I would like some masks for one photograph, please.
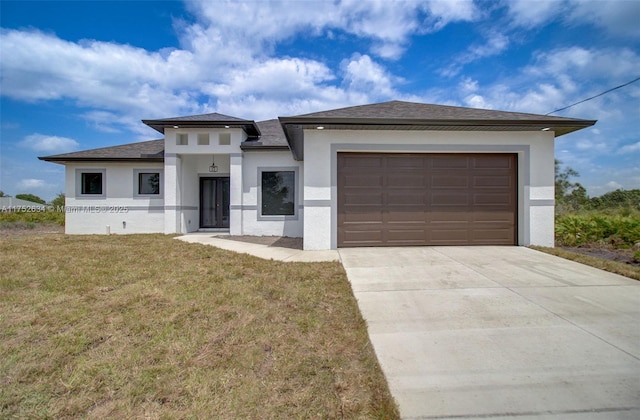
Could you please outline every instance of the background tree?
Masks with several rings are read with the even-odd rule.
[[[63,193],[59,193],[54,200],[51,201],[51,205],[57,208],[57,207],[61,207],[65,206],[65,194]]]
[[[10,197],[2,191],[0,191],[0,197]]]
[[[16,194],[15,198],[24,200],[41,204],[46,204],[46,201],[39,197],[35,195],[31,194]]]
[[[575,188],[582,187],[579,183],[575,183],[570,179],[580,176],[578,172],[571,168],[565,168],[563,171],[561,168],[562,161],[555,159],[555,199],[560,202],[564,201],[565,196],[569,195]]]

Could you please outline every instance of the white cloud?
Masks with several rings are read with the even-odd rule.
[[[613,181],[611,181],[604,185],[608,188],[612,190],[614,190],[622,188],[623,186],[617,182]]]
[[[265,114],[264,107],[270,107],[269,117],[297,108],[344,106],[372,98],[394,94],[393,85],[401,80],[392,77],[368,55],[354,62],[349,68],[359,67],[367,73],[355,74],[351,69],[338,76],[321,60],[299,57],[273,57],[277,43],[301,35],[317,39],[349,36],[364,41],[372,54],[385,59],[398,59],[404,52],[413,34],[439,30],[450,23],[477,19],[480,15],[473,1],[430,1],[344,0],[335,2],[319,1],[306,2],[300,1],[247,2],[227,1],[191,1],[184,3],[196,22],[176,21],[175,26],[182,48],[151,51],[126,45],[87,39],[75,42],[60,39],[56,35],[35,30],[1,30],[0,38],[4,54],[0,69],[3,75],[2,95],[28,102],[69,99],[87,110],[80,116],[97,130],[113,133],[125,130],[137,132],[143,137],[151,134],[138,122],[142,118],[156,118],[204,112],[238,109],[237,116],[252,117]],[[254,103],[258,109],[238,108],[243,103]]]
[[[471,46],[464,52],[455,57],[450,65],[440,71],[441,74],[448,77],[452,77],[460,73],[464,65],[471,63],[479,59],[499,55],[507,49],[510,43],[509,38],[504,34],[497,32],[493,32],[487,35],[485,44],[476,44]]]
[[[40,179],[21,179],[17,184],[17,188],[27,190],[34,190],[46,188],[50,186],[50,184],[47,184],[44,180]]]
[[[536,1],[526,0],[506,0],[505,2],[508,8],[508,14],[511,20],[512,25],[527,28],[532,28],[541,26],[564,14],[563,10],[567,8],[566,2],[562,1],[540,0]]]
[[[640,141],[635,143],[623,146],[618,152],[620,154],[624,154],[635,153],[640,152]]]
[[[573,23],[584,22],[592,23],[596,26],[601,28],[613,35],[632,38],[640,36],[640,2],[636,0],[609,0],[605,2],[598,1],[570,0],[570,6],[569,21]]]
[[[377,98],[391,98],[397,96],[397,92],[392,86],[401,80],[392,76],[380,65],[372,60],[369,56],[356,54],[348,61],[344,61],[342,65],[344,69],[344,80],[348,87],[348,90],[352,91],[367,92],[369,96]]]
[[[68,152],[76,150],[79,146],[78,142],[72,139],[64,137],[44,135],[42,134],[37,133],[26,136],[19,144],[20,146],[28,148],[38,152],[45,152],[49,153],[62,152]]]

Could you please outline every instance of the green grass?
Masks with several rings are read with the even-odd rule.
[[[398,418],[398,413],[369,341],[367,332],[343,269],[339,263],[288,263],[268,261],[197,244],[189,244],[161,235],[97,236],[66,236],[60,234],[37,236],[10,236],[0,241],[0,418]]]

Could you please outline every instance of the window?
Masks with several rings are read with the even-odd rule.
[[[160,195],[160,174],[157,172],[139,172],[138,175],[138,194],[143,195]]]
[[[295,216],[295,171],[261,171],[261,216]]]
[[[229,133],[220,133],[218,139],[219,145],[230,145],[231,143],[231,134]]]
[[[106,197],[106,169],[88,168],[75,170],[76,186],[76,198],[91,198],[93,199]]]
[[[134,169],[133,174],[133,194],[134,198],[162,198],[163,194],[163,170],[158,168],[141,168],[139,169]]]
[[[200,145],[208,145],[210,144],[210,140],[209,135],[208,133],[201,133],[197,135],[197,144]]]
[[[95,173],[83,172],[81,175],[81,194],[86,195],[90,194],[93,195],[103,195],[102,186],[102,173]]]
[[[188,145],[188,134],[184,133],[177,133],[176,136],[176,145],[179,145],[184,146]]]

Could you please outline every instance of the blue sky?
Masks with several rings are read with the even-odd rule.
[[[40,156],[159,138],[158,134],[139,120],[214,112],[258,120],[394,99],[441,104],[545,114],[640,77],[640,1],[518,1],[406,1],[374,0],[251,2],[231,1],[0,1],[0,189],[8,194],[32,193],[49,200],[64,190],[63,166],[37,160]],[[556,157],[580,173],[579,180],[593,197],[617,188],[640,188],[640,81],[554,115],[599,120],[594,127],[561,137],[556,142]]]

